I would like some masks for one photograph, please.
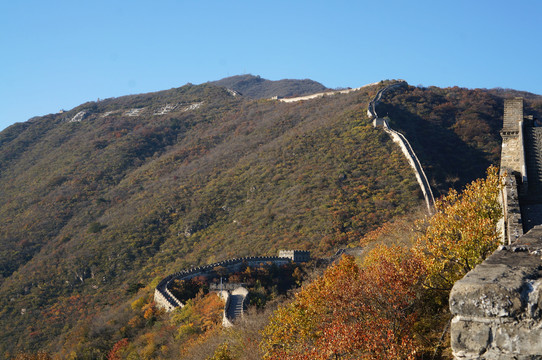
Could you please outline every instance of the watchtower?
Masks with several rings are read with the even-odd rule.
[[[504,108],[503,128],[500,132],[503,139],[502,145],[501,162],[501,171],[505,171],[516,176],[519,184],[526,188],[527,182],[527,172],[526,168],[523,135],[523,123],[524,119],[523,110],[523,98],[505,99]]]
[[[296,250],[280,250],[279,253],[279,257],[284,258],[288,258],[297,263],[310,261],[310,251]]]
[[[504,103],[504,112],[503,127],[503,131],[518,131],[518,123],[523,121],[524,117],[523,110],[523,98],[519,97],[514,98],[506,99]]]

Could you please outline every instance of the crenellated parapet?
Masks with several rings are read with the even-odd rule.
[[[290,263],[294,260],[286,256],[281,256],[281,254],[291,255],[288,253],[279,253],[279,256],[255,256],[230,259],[223,261],[207,265],[189,268],[169,275],[160,282],[155,289],[154,300],[158,307],[167,311],[171,311],[178,307],[184,307],[183,303],[173,295],[169,289],[169,285],[175,280],[188,280],[201,275],[208,275],[212,273],[216,267],[222,267],[232,271],[239,271],[245,266],[256,266],[265,265],[269,263],[276,265],[282,265]],[[307,251],[294,250],[306,257],[303,260],[299,259],[297,262],[307,261],[306,258],[310,258],[310,253]],[[285,250],[280,251],[284,252]]]

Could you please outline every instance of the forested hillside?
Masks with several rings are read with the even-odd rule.
[[[25,123],[13,125],[0,133],[0,328],[0,354],[43,350],[76,358],[104,358],[118,342],[167,329],[142,300],[161,277],[183,268],[245,255],[275,255],[280,248],[309,249],[313,256],[329,256],[339,247],[357,244],[363,235],[385,223],[423,207],[421,193],[405,157],[383,131],[373,128],[366,114],[367,104],[385,82],[359,91],[295,103],[251,99],[214,84],[188,85],[168,91],[88,102],[66,112],[34,118]],[[498,162],[502,101],[501,93],[477,90],[404,87],[387,94],[376,110],[391,117],[391,126],[406,133],[435,187],[443,194],[449,185],[459,186],[482,175],[488,164]],[[534,109],[541,108],[534,99],[527,104]]]
[[[414,148],[431,182],[436,195],[444,195],[450,187],[460,188],[473,179],[482,177],[489,164],[499,164],[501,139],[499,132],[502,127],[503,109],[504,98],[520,96],[525,98],[525,115],[533,115],[539,118],[542,113],[542,96],[508,89],[479,89],[423,87],[406,86],[385,94],[377,109],[379,115],[389,117],[391,127],[405,134]]]
[[[225,89],[207,84],[198,86],[190,85],[164,92],[87,103],[67,112],[33,119],[27,123],[15,125],[2,132],[0,150],[2,201],[0,205],[2,242],[0,246],[2,319],[2,349],[49,347],[56,351],[63,345],[58,337],[84,318],[127,296],[126,290],[187,266],[208,263],[234,256],[275,254],[279,248],[310,249],[316,256],[332,253],[336,247],[357,241],[358,236],[398,214],[403,214],[420,202],[418,186],[402,154],[383,132],[373,129],[365,115],[367,103],[377,89],[293,104],[265,100],[255,101],[233,95]],[[166,105],[176,107],[161,115]],[[36,320],[45,325],[35,328]]]

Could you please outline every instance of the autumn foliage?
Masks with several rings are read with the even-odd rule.
[[[455,281],[460,278],[476,264],[482,261],[497,245],[496,223],[501,214],[498,202],[499,180],[496,168],[490,167],[487,173],[487,178],[474,181],[461,193],[451,190],[450,194],[437,202],[437,212],[433,217],[418,225],[419,234],[412,249],[382,245],[375,248],[368,254],[360,266],[352,257],[344,257],[325,272],[323,276],[302,289],[291,303],[278,309],[271,318],[269,324],[264,331],[261,347],[266,359],[415,359],[428,352],[438,354],[441,346],[434,333],[443,329],[430,329],[436,326],[445,328],[448,312],[446,302],[442,301]],[[435,316],[445,321],[434,320]]]
[[[266,359],[327,359],[340,356],[345,359],[412,359],[417,349],[416,341],[412,336],[412,329],[417,316],[411,310],[416,297],[416,290],[421,280],[421,265],[413,258],[400,255],[387,258],[387,250],[375,256],[374,260],[366,267],[359,266],[352,257],[345,257],[338,263],[327,270],[324,276],[309,285],[300,292],[291,304],[278,310],[265,331],[265,340],[262,344]]]
[[[478,179],[470,184],[460,193],[452,189],[448,195],[436,201],[436,214],[425,221],[418,222],[418,226],[423,230],[418,238],[415,250],[417,256],[422,258],[428,272],[426,286],[450,290],[452,285],[497,248],[499,241],[496,226],[502,212],[497,196],[501,187],[497,168],[489,167],[486,179]]]

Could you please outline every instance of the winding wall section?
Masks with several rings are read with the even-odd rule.
[[[376,104],[380,101],[382,96],[385,92],[398,87],[405,86],[407,82],[401,81],[401,82],[390,85],[379,90],[373,100],[369,104],[367,112],[368,116],[373,119],[373,124],[375,127],[380,126],[389,134],[393,141],[399,145],[402,151],[415,173],[416,178],[424,196],[428,211],[430,215],[434,213],[434,197],[428,180],[419,160],[416,155],[412,147],[404,135],[390,127],[386,119],[379,118],[376,112]]]
[[[278,265],[286,264],[293,261],[289,258],[272,256],[268,257],[260,256],[255,257],[248,257],[231,259],[203,266],[188,269],[169,275],[160,282],[155,289],[154,300],[158,307],[170,312],[177,307],[182,307],[185,305],[172,294],[169,288],[170,283],[176,280],[188,280],[201,275],[205,275],[211,273],[216,267],[220,266],[231,270],[238,271],[243,265],[253,266],[271,262],[272,263]]]

